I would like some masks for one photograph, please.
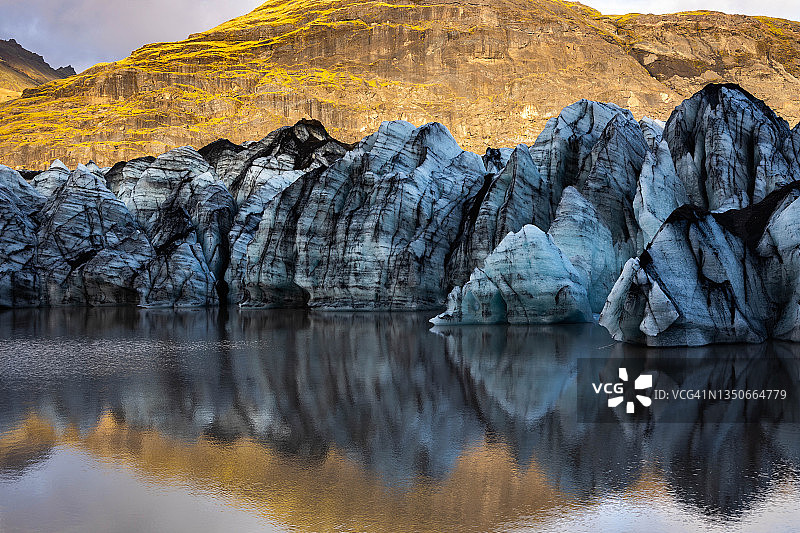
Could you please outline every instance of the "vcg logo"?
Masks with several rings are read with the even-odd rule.
[[[615,408],[624,402],[624,392],[629,379],[627,369],[623,367],[619,369],[619,377],[622,382],[612,383],[592,383],[595,394],[599,394],[603,392],[609,396],[608,405],[611,408]],[[653,378],[651,374],[642,374],[637,377],[633,384],[634,391],[642,390],[652,388],[653,384]],[[643,407],[649,407],[652,403],[651,398],[641,394],[635,394],[635,398]],[[635,413],[635,404],[632,400],[626,402],[626,412],[630,414]]]

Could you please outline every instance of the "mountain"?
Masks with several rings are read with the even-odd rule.
[[[463,148],[482,154],[487,146],[531,144],[550,118],[581,97],[629,108],[637,119],[644,115],[664,120],[679,102],[712,81],[738,83],[794,124],[800,117],[800,23],[783,20],[706,12],[654,15],[605,16],[581,4],[557,0],[478,0],[466,4],[417,0],[397,4],[374,0],[270,0],[252,12],[180,42],[148,44],[121,61],[96,65],[79,75],[26,90],[19,99],[0,105],[0,151],[9,165],[42,168],[58,156],[71,166],[92,159],[102,164],[159,153],[187,143],[198,147],[223,136],[239,143],[304,118],[320,119],[342,141],[351,143],[378,129],[382,121],[400,119],[419,125],[435,121],[444,124]]]
[[[25,90],[51,81],[68,77],[75,74],[74,69],[70,66],[54,69],[47,64],[41,56],[25,49],[13,39],[5,40],[0,39],[0,101],[16,98]]]

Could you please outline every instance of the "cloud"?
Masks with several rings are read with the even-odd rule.
[[[140,46],[152,42],[181,40],[191,33],[204,31],[225,21],[248,12],[260,4],[261,0],[232,0],[224,2],[210,0],[0,0],[0,38],[14,38],[24,47],[43,56],[54,67],[71,64],[79,71],[99,62],[121,59]],[[585,3],[607,14],[620,14],[632,12],[661,13],[700,9],[718,10],[733,13],[758,14],[800,20],[800,2],[796,0],[774,0],[755,3],[750,0],[663,0],[656,2],[649,0],[584,0]]]
[[[79,71],[99,62],[121,59],[140,46],[152,42],[181,40],[191,33],[204,31],[234,17],[247,13],[260,4],[260,0],[234,0],[223,2],[212,0],[61,0],[0,0],[0,38],[14,38],[24,47],[43,56],[54,67],[71,64]]]

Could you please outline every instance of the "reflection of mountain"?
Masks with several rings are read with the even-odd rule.
[[[82,435],[68,430],[58,443],[90,453],[104,463],[133,468],[147,479],[157,484],[196,487],[203,491],[219,494],[224,500],[290,526],[292,531],[398,531],[398,523],[407,531],[490,531],[524,517],[537,521],[556,511],[568,511],[568,503],[548,482],[537,468],[521,472],[502,444],[481,442],[463,451],[446,478],[433,484],[422,482],[399,491],[389,490],[374,474],[334,448],[314,462],[297,460],[294,456],[277,453],[270,447],[248,438],[225,444],[205,436],[191,442],[167,437],[156,431],[132,427],[105,414],[94,429]],[[38,423],[35,419],[24,424],[23,428]]]
[[[29,430],[32,412],[69,441],[109,459],[131,462],[156,475],[193,477],[226,490],[227,482],[247,485],[233,492],[246,499],[261,490],[278,490],[283,482],[290,488],[308,477],[306,489],[348,491],[338,476],[363,484],[372,503],[386,497],[383,492],[397,486],[405,513],[414,513],[413,498],[450,509],[438,527],[456,527],[459,507],[465,508],[489,494],[481,484],[463,481],[474,475],[490,488],[511,493],[502,516],[508,518],[522,509],[543,511],[566,500],[588,501],[611,490],[633,489],[654,473],[664,479],[671,492],[691,505],[725,515],[738,514],[800,462],[800,442],[788,427],[770,423],[715,425],[697,421],[682,424],[658,422],[669,413],[657,412],[645,423],[582,424],[577,421],[575,379],[576,359],[591,356],[602,366],[615,367],[620,360],[646,354],[655,369],[658,357],[705,357],[692,373],[673,368],[658,369],[671,379],[701,383],[729,367],[710,362],[745,355],[741,346],[652,351],[621,344],[607,349],[608,336],[596,326],[454,328],[432,334],[419,314],[334,314],[208,310],[175,312],[127,309],[14,311],[0,317],[0,470],[12,472],[46,454],[55,437],[43,429]],[[796,384],[797,368],[785,345],[769,344],[745,348],[758,358],[778,356]],[[345,516],[354,495],[325,493]],[[481,507],[474,523],[485,525],[492,513]],[[746,369],[736,379],[747,381]]]
[[[37,417],[32,417],[8,432],[0,433],[0,480],[10,478],[23,472],[30,466],[47,459],[57,437],[56,433],[47,422]]]

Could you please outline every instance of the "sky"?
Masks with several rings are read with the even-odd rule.
[[[96,63],[121,59],[140,46],[153,42],[182,40],[192,33],[201,32],[237,16],[247,13],[260,4],[258,0],[0,0],[0,39],[15,38],[24,48],[42,55],[53,68],[70,64],[79,72]],[[763,15],[800,20],[800,0],[691,0],[581,0],[586,4],[606,14],[643,13],[664,13],[702,9],[756,15]]]
[[[70,64],[79,72],[99,62],[122,59],[141,46],[153,42],[182,40],[192,33],[201,32],[250,11],[261,4],[262,0],[16,0],[0,0],[0,40],[13,38],[25,48],[41,55],[54,68]]]

